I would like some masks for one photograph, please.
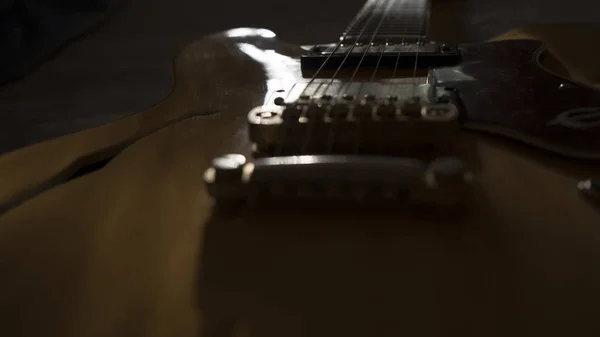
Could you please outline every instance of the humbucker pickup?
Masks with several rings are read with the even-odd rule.
[[[473,175],[462,161],[455,157],[439,157],[428,162],[406,157],[349,156],[329,155],[309,155],[261,158],[248,163],[243,155],[229,154],[214,159],[212,166],[205,171],[204,178],[209,194],[218,201],[247,201],[251,199],[282,199],[291,198],[341,200],[389,200],[444,205],[455,205],[463,202],[469,194],[473,180]]]
[[[301,64],[302,74],[306,77],[323,67],[322,69],[354,69],[360,66],[361,69],[367,68],[390,69],[404,69],[408,68],[412,70],[415,66],[420,69],[455,65],[460,62],[460,49],[454,45],[427,43],[401,43],[393,44],[389,43],[379,44],[322,45],[313,47],[309,52],[301,57]]]

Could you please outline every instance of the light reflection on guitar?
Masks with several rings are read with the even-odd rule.
[[[349,156],[337,154],[335,139],[331,161],[318,161],[321,155],[291,151],[292,164],[325,163],[323,171],[291,165],[284,171],[255,164],[247,113],[302,81],[299,66],[303,48],[281,42],[270,31],[243,28],[210,36],[189,45],[176,60],[176,86],[171,96],[156,107],[119,121],[40,144],[0,157],[0,201],[5,207],[0,219],[0,251],[2,271],[3,326],[14,335],[80,336],[275,335],[470,335],[597,335],[595,305],[598,300],[600,216],[597,208],[580,196],[577,183],[597,174],[595,129],[545,138],[545,122],[586,103],[597,107],[598,92],[579,81],[569,82],[560,68],[550,68],[541,59],[545,45],[532,39],[463,45],[459,65],[423,71],[434,73],[425,82],[413,81],[413,67],[408,67],[408,79],[347,87],[358,89],[352,94],[361,108],[372,101],[359,90],[370,88],[409,88],[453,83],[461,95],[448,98],[462,118],[447,119],[461,128],[441,129],[453,143],[452,154],[467,163],[475,176],[467,206],[438,212],[432,205],[413,206],[400,197],[390,210],[355,190],[338,195],[363,197],[362,204],[350,199],[338,203],[288,198],[292,194],[284,185],[283,196],[258,207],[218,208],[206,189],[203,172],[213,164],[212,159],[227,153],[241,153],[255,168],[246,180],[281,183],[278,179],[327,173],[331,179],[385,183],[385,174],[357,175],[357,171],[380,172],[401,167],[405,176],[393,175],[399,192],[412,192],[413,182],[428,191],[444,178],[425,157],[410,161],[388,149],[434,137],[442,133],[414,133],[403,142],[383,142],[376,136],[403,136],[397,129],[431,112],[431,102],[407,102],[399,93],[390,115],[374,114],[395,121],[379,125],[386,131],[372,133],[372,146],[384,146],[379,155],[392,160],[351,161]],[[498,126],[516,104],[520,111],[533,110],[512,125],[476,130],[478,125]],[[532,76],[537,82],[525,82],[539,93],[516,102],[510,91]],[[516,78],[498,78],[484,67],[487,61],[495,67],[521,67]],[[487,84],[506,84],[502,101],[482,89]],[[360,170],[350,170],[338,160],[356,164]],[[380,108],[392,97],[375,97]],[[473,102],[489,104],[487,109],[475,109]],[[575,160],[551,152],[568,152]],[[92,165],[86,174],[74,173]],[[314,83],[328,83],[329,75]],[[563,83],[574,83],[565,93]],[[409,52],[399,58],[411,61]],[[275,163],[291,163],[276,157]],[[359,157],[373,149],[365,147]]]

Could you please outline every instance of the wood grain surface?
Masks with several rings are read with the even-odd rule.
[[[41,143],[0,157],[0,203],[6,206],[0,218],[0,299],[0,327],[6,336],[282,336],[380,335],[447,336],[597,336],[599,332],[596,322],[600,275],[600,212],[580,198],[574,183],[599,170],[598,166],[570,162],[482,135],[465,133],[462,142],[478,156],[479,195],[465,214],[378,212],[357,206],[340,211],[295,207],[234,215],[216,212],[203,186],[202,173],[216,154],[248,151],[245,117],[250,108],[263,103],[270,75],[263,61],[240,50],[240,42],[260,50],[274,49],[284,64],[300,54],[300,48],[274,39],[255,36],[229,37],[223,32],[189,44],[175,60],[175,84],[172,94],[164,101],[147,110],[115,122]],[[574,76],[587,83],[599,78],[597,64],[574,52],[576,41],[556,37],[568,29],[584,34],[585,28],[547,26],[511,31],[500,38],[530,37],[548,40]],[[111,157],[105,168],[73,180],[67,180],[80,166]]]

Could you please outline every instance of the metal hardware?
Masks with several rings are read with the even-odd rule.
[[[460,159],[452,157],[438,158],[428,163],[416,159],[366,156],[349,156],[311,155],[261,158],[247,164],[240,155],[226,155],[216,159],[203,176],[210,195],[220,201],[246,200],[250,199],[299,198],[346,200],[359,200],[367,198],[374,200],[384,199],[442,205],[455,205],[465,201],[473,181],[472,175]]]
[[[578,190],[589,200],[600,206],[600,179],[588,179],[586,180],[580,181],[577,185]]]
[[[345,96],[340,99],[332,99],[325,101],[314,99],[310,101],[303,100],[278,106],[263,106],[255,108],[248,114],[249,136],[259,153],[263,156],[273,154],[277,148],[284,154],[306,154],[307,149],[311,154],[333,153],[342,154],[350,154],[358,152],[359,154],[396,153],[400,151],[420,152],[427,151],[437,151],[451,148],[455,141],[460,128],[458,107],[451,103],[427,103],[418,98],[413,98],[406,100],[390,100],[386,98],[356,101]]]
[[[413,68],[418,54],[418,67],[424,69],[456,65],[460,62],[460,51],[456,45],[447,45],[416,43],[407,44],[379,44],[371,46],[367,45],[347,45],[341,46],[336,49],[336,45],[317,46],[301,57],[301,68],[303,76],[307,77],[322,66],[326,58],[327,60],[323,69],[337,69],[341,64],[343,68],[354,69],[360,64],[360,68],[367,69],[378,66],[378,69]]]

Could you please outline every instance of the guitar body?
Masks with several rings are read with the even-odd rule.
[[[599,173],[599,165],[569,158],[551,152],[567,152],[556,137],[572,131],[545,126],[566,110],[600,103],[600,94],[570,67],[568,53],[552,49],[557,58],[542,59],[548,39],[538,26],[533,34],[511,32],[502,40],[470,46],[461,70],[475,80],[448,82],[459,89],[468,112],[459,144],[475,163],[476,196],[462,212],[429,212],[422,208],[385,210],[357,203],[334,209],[300,203],[227,212],[220,212],[204,188],[203,173],[214,157],[226,153],[250,154],[246,115],[251,109],[264,103],[274,93],[300,80],[299,58],[304,49],[279,41],[266,30],[240,29],[210,36],[187,46],[175,61],[175,85],[171,95],[153,108],[114,122],[12,152],[0,157],[0,206],[1,323],[8,335],[85,336],[188,336],[365,335],[460,336],[599,335],[596,319],[600,277],[600,211],[579,194],[577,182]],[[581,157],[593,157],[600,149],[598,134],[587,133],[567,146],[581,150]]]

